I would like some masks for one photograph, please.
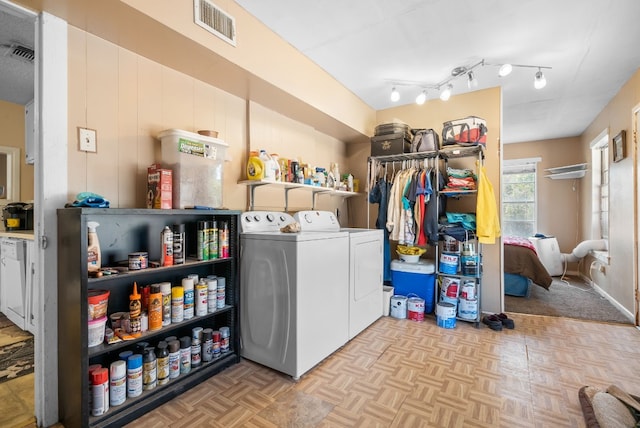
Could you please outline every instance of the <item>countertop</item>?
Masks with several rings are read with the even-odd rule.
[[[34,231],[32,230],[22,230],[12,231],[0,230],[0,238],[4,237],[7,238],[15,238],[20,239],[33,240],[34,238]]]

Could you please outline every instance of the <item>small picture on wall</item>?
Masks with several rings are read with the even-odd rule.
[[[625,135],[626,133],[623,129],[620,133],[613,138],[613,161],[618,162],[626,157],[626,142]]]

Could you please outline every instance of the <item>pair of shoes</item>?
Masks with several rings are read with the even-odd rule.
[[[493,315],[487,315],[482,318],[482,322],[487,325],[490,329],[497,331],[501,331],[502,329],[502,322],[495,314]]]
[[[506,314],[502,313],[498,314],[494,314],[501,322],[504,327],[508,329],[514,329],[515,325],[514,321],[507,316]]]

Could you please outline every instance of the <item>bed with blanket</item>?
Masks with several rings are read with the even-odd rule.
[[[553,280],[539,258],[536,251],[531,241],[525,238],[507,236],[503,238],[504,256],[504,272],[505,294],[515,296],[529,296],[529,287],[531,283],[535,284],[548,290]]]

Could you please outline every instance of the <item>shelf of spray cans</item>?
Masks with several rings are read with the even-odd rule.
[[[90,411],[89,424],[94,427],[113,426],[115,419],[119,423],[127,420],[130,413],[147,409],[156,401],[166,401],[165,395],[175,393],[176,389],[188,389],[199,376],[209,377],[217,373],[233,362],[235,357],[228,346],[228,339],[220,339],[221,334],[228,334],[228,328],[224,327],[214,331],[210,328],[195,327],[192,331],[192,336],[175,337],[159,340],[153,345],[149,342],[139,342],[128,350],[122,352],[112,361],[90,364],[88,369],[90,380]],[[206,336],[201,344],[195,345],[197,336]],[[218,341],[215,348],[217,352],[212,352],[214,340]],[[226,340],[227,346],[221,345]]]
[[[64,334],[59,336],[58,348],[65,350],[59,369],[60,407],[64,425],[96,427],[122,426],[239,361],[239,211],[223,210],[185,209],[173,210],[141,209],[66,208],[58,211],[59,251],[58,283],[59,325]],[[125,353],[136,354],[137,367],[133,360],[131,370],[141,370],[142,392],[123,393],[123,369],[129,370],[120,356]],[[166,378],[166,353],[176,354],[176,343],[181,351],[190,351],[191,370]],[[91,393],[95,385],[99,398],[114,393],[114,400],[93,409]],[[226,331],[226,352],[222,352],[222,338],[218,340],[219,354],[214,354],[214,337]],[[99,236],[101,244],[99,254],[87,241],[91,232]],[[144,378],[144,366],[152,363],[155,352],[156,380],[154,385],[152,370]],[[168,315],[174,308],[174,289],[178,316],[169,322]],[[185,301],[185,293],[193,289],[193,306]],[[89,369],[99,366],[102,371],[94,377],[87,374]],[[218,239],[208,232],[209,225],[218,227]],[[91,266],[91,252],[97,253],[98,266]],[[220,238],[220,228],[228,232],[228,240]],[[180,308],[191,313],[179,319]],[[200,331],[199,344],[194,340],[196,331]],[[92,221],[99,225],[89,231]],[[148,287],[149,303],[144,303]],[[223,278],[224,288],[216,281]],[[203,252],[205,241],[209,254]],[[192,346],[181,345],[188,340]],[[105,389],[100,396],[100,385]],[[140,304],[135,303],[140,295]]]
[[[359,192],[340,190],[332,188],[313,185],[278,181],[258,180],[246,180],[238,182],[238,184],[248,186],[250,191],[249,202],[249,210],[254,210],[255,193],[255,189],[262,186],[266,186],[283,189],[285,193],[285,211],[288,211],[288,198],[290,190],[299,190],[311,192],[312,196],[312,200],[311,209],[315,209],[316,196],[322,194],[326,194],[331,196],[348,197],[359,195]]]

